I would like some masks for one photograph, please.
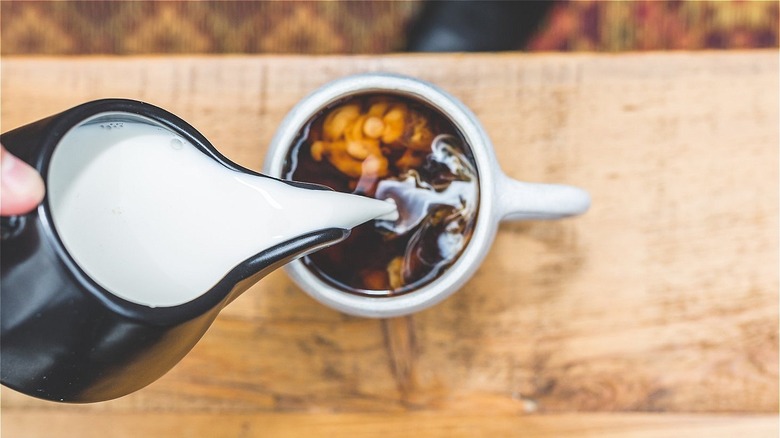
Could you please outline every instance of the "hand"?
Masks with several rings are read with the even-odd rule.
[[[0,215],[4,216],[25,214],[31,211],[40,203],[43,198],[45,190],[43,180],[34,168],[13,155],[0,145]]]

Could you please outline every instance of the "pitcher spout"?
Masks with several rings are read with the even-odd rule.
[[[249,288],[271,272],[294,260],[342,241],[349,236],[351,230],[338,228],[328,228],[307,233],[284,242],[261,252],[255,256],[243,262],[230,271],[226,276],[215,285],[209,293],[219,290],[229,289],[224,305],[231,302]]]

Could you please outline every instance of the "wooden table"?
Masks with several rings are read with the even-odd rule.
[[[95,98],[126,97],[148,101],[172,111],[199,128],[223,153],[244,166],[259,169],[274,129],[294,103],[322,83],[352,73],[373,70],[401,72],[433,81],[465,102],[481,118],[507,174],[523,180],[577,184],[592,192],[593,209],[583,217],[553,222],[509,223],[502,225],[494,247],[475,278],[446,302],[414,316],[389,320],[346,317],[315,302],[290,283],[283,272],[275,272],[229,306],[194,350],[165,377],[139,392],[114,401],[90,405],[62,405],[29,398],[4,388],[1,396],[3,437],[328,436],[405,437],[515,436],[532,437],[776,437],[778,433],[778,58],[776,51],[623,55],[440,55],[357,57],[3,58],[2,63],[2,131]]]

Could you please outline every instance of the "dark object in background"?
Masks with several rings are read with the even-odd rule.
[[[554,4],[552,1],[495,1],[491,0],[441,1],[428,0],[425,5],[417,22],[412,26],[406,50],[416,52],[475,52],[515,50],[523,47],[536,30]]]

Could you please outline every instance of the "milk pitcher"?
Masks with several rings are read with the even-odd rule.
[[[59,184],[67,180],[78,180],[90,165],[107,157],[98,147],[89,159],[78,159],[90,146],[78,144],[58,158],[57,151],[77,129],[118,132],[132,124],[170,137],[170,154],[180,153],[184,143],[193,146],[188,159],[207,161],[205,171],[228,172],[231,184],[252,186],[247,191],[262,192],[265,182],[294,195],[316,193],[313,198],[327,206],[333,196],[356,198],[317,185],[278,181],[239,166],[221,155],[198,131],[178,117],[158,107],[132,100],[110,99],[90,102],[1,135],[0,142],[12,153],[32,166],[41,174],[48,188],[45,200],[28,215],[2,217],[0,335],[1,380],[4,385],[34,397],[61,402],[97,402],[124,396],[149,384],[171,369],[199,340],[222,308],[266,274],[295,258],[345,239],[351,227],[372,217],[321,219],[332,210],[359,211],[367,208],[324,209],[306,218],[308,226],[296,229],[298,233],[255,250],[249,248],[226,267],[192,295],[160,301],[148,300],[143,295],[154,297],[156,286],[191,288],[191,280],[214,265],[210,257],[226,258],[213,253],[234,248],[253,235],[264,231],[260,225],[247,224],[249,232],[236,235],[233,209],[240,200],[220,208],[232,209],[216,216],[215,223],[194,229],[193,236],[184,235],[184,245],[167,249],[171,254],[161,257],[152,241],[126,255],[122,249],[104,252],[100,246],[111,237],[111,229],[103,230],[90,211],[75,211],[71,240],[93,245],[92,253],[76,254],[63,233],[63,218],[58,218]],[[113,186],[128,195],[153,197],[155,188],[141,188],[151,176],[143,173],[121,183],[115,182],[111,172],[106,172],[106,184],[91,184],[90,197],[98,197]],[[161,203],[156,212],[138,215],[139,230],[153,229],[169,214],[180,214],[178,227],[199,219],[200,213],[187,214]],[[100,263],[125,275],[130,262],[153,268],[166,264],[153,275],[140,269],[127,280],[137,288],[129,296],[112,287],[112,272],[100,273]],[[137,240],[164,238],[178,229],[162,229],[123,237],[129,245]],[[131,220],[130,212],[120,205],[105,212],[121,221]],[[235,241],[220,246],[220,231],[231,231]],[[284,225],[295,221],[284,216],[275,221]],[[357,202],[386,203],[361,197]],[[202,243],[210,245],[209,250],[197,252]],[[143,171],[121,168],[122,172]],[[156,167],[164,172],[168,164]]]

